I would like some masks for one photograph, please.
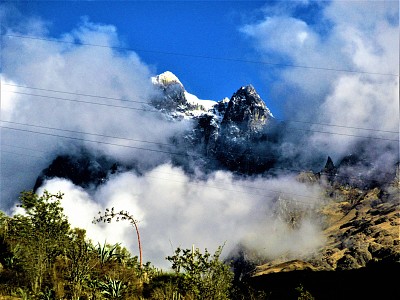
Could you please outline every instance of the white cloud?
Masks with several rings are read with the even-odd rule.
[[[3,85],[10,85],[10,87],[8,88],[2,88],[1,91],[1,108],[2,120],[5,121],[9,121],[13,119],[18,112],[16,108],[18,104],[20,96],[14,92],[17,92],[18,88],[13,86],[17,83],[2,77],[1,81]]]
[[[312,126],[311,130],[315,131],[311,139],[314,149],[323,149],[336,157],[353,152],[353,147],[360,139],[352,135],[374,136],[386,139],[398,139],[398,135],[393,134],[355,129],[354,127],[390,131],[399,131],[399,82],[398,78],[399,70],[398,16],[399,6],[398,1],[333,1],[321,8],[325,19],[311,22],[292,15],[294,10],[289,9],[284,13],[285,3],[279,15],[265,9],[266,15],[262,21],[244,26],[241,31],[254,42],[256,48],[264,60],[282,59],[289,64],[300,66],[309,66],[310,68],[287,67],[277,71],[281,80],[274,85],[286,87],[279,89],[273,86],[274,96],[286,102],[288,119],[345,126],[349,128]],[[351,70],[355,72],[318,70],[324,68],[339,70]],[[326,134],[319,131],[328,131],[339,134]],[[383,147],[388,143],[397,148],[393,142],[387,141]],[[372,140],[374,144],[383,140]],[[378,73],[387,75],[367,74]],[[326,24],[331,24],[327,30]]]
[[[135,229],[126,222],[94,225],[90,223],[99,211],[114,207],[115,211],[127,210],[138,222],[143,249],[143,257],[145,261],[151,261],[155,266],[165,268],[169,266],[164,257],[171,255],[176,247],[190,248],[193,244],[201,249],[207,248],[211,251],[215,251],[219,245],[226,243],[224,250],[225,256],[240,242],[244,243],[253,250],[271,257],[284,254],[301,255],[308,255],[323,243],[320,225],[309,217],[305,218],[302,225],[297,229],[290,229],[275,212],[278,195],[285,195],[298,201],[298,207],[309,210],[309,205],[317,207],[322,201],[321,190],[316,186],[307,186],[288,176],[272,180],[262,179],[242,180],[234,179],[231,173],[218,171],[212,174],[205,180],[190,178],[179,168],[165,164],[157,167],[142,176],[129,172],[119,174],[114,176],[106,183],[90,194],[66,180],[54,178],[48,181],[41,187],[53,193],[61,191],[65,194],[62,204],[71,224],[86,229],[89,237],[95,242],[103,243],[105,239],[111,243],[122,242],[133,254],[138,255],[138,249]]]
[[[2,120],[109,136],[121,137],[127,139],[119,139],[95,136],[88,134],[72,134],[67,132],[6,123],[7,127],[17,127],[24,131],[18,131],[2,128],[2,143],[18,147],[32,148],[38,154],[45,157],[44,161],[29,157],[31,167],[27,167],[23,187],[18,184],[8,185],[9,178],[17,178],[19,170],[23,167],[23,156],[16,159],[13,154],[3,151],[2,156],[2,202],[7,208],[7,203],[13,202],[21,188],[33,187],[36,177],[55,155],[84,145],[94,153],[107,155],[112,158],[127,162],[133,161],[144,166],[155,165],[168,158],[160,152],[140,150],[140,148],[150,148],[158,151],[160,146],[150,142],[169,144],[170,137],[191,127],[187,122],[169,122],[157,113],[142,111],[149,108],[146,104],[154,92],[150,78],[153,74],[147,65],[142,62],[136,53],[117,50],[109,47],[120,45],[116,27],[109,25],[99,25],[85,20],[75,29],[63,35],[61,39],[78,43],[60,43],[43,40],[49,38],[45,33],[46,24],[34,19],[35,25],[33,32],[21,25],[7,28],[7,35],[3,36],[2,53]],[[8,35],[21,35],[20,31],[25,35],[37,36],[39,39],[27,39]],[[84,46],[80,43],[100,44],[105,47]],[[56,138],[57,135],[74,137],[81,140],[74,139]],[[13,86],[9,84],[39,88],[39,90]],[[75,101],[96,102],[104,105],[89,104]],[[36,134],[28,131],[40,131],[46,134]],[[90,97],[77,94],[95,95],[100,97]],[[46,97],[33,96],[28,94],[43,95]],[[32,156],[31,150],[24,153]],[[126,147],[119,147],[112,144],[118,144]],[[39,32],[36,28],[44,29]],[[53,92],[62,91],[67,93]],[[129,107],[120,108],[115,106]]]

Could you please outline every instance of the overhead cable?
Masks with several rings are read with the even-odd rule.
[[[28,96],[40,97],[50,99],[65,101],[89,104],[115,108],[135,110],[149,112],[160,113],[160,110],[141,108],[130,107],[126,106],[117,105],[102,103],[88,101],[64,98],[60,97],[42,95],[11,91],[9,92],[13,93]],[[317,130],[313,129],[308,129],[293,127],[289,127],[287,128],[299,131],[313,132],[327,134],[345,136],[361,138],[370,139],[383,140],[395,142],[399,142],[399,139],[395,139],[380,137],[351,134],[334,132]]]
[[[194,58],[234,62],[269,65],[280,67],[288,67],[319,70],[326,71],[353,73],[384,76],[399,77],[399,74],[373,72],[334,68],[302,65],[278,63],[264,61],[250,60],[236,58],[214,57],[216,56],[199,55],[184,53],[173,52],[152,50],[135,48],[125,47],[110,46],[87,43],[83,43],[75,41],[68,41],[56,39],[46,38],[34,36],[11,34],[5,34],[4,36],[11,38],[15,38],[36,40],[60,43],[71,44],[75,45],[97,47],[136,52],[151,53],[157,54],[177,56]]]
[[[122,98],[107,97],[98,95],[79,93],[70,92],[51,89],[47,89],[13,84],[4,83],[1,85],[9,86],[18,87],[43,91],[47,91],[66,94],[72,95],[92,97],[93,98],[105,99],[109,100],[127,102],[143,104],[149,105],[149,102],[145,101],[139,101]],[[275,119],[287,123],[302,123],[312,125],[318,125],[323,126],[344,128],[362,130],[368,131],[388,133],[399,134],[399,131],[394,131],[388,130],[359,127],[327,123],[312,122],[299,120],[277,118]],[[97,104],[107,106],[110,104],[96,102],[84,101],[73,99],[64,98],[45,95],[40,95],[28,93],[13,91],[8,91],[12,93],[26,95],[30,96],[30,95],[39,97],[50,98],[61,100],[86,103],[89,104]],[[121,106],[115,106],[115,107],[142,110],[154,112],[161,112],[158,110],[148,109],[143,109]],[[114,107],[113,105],[109,106]]]

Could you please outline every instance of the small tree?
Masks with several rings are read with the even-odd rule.
[[[37,295],[42,288],[46,274],[51,268],[57,256],[64,251],[64,246],[68,239],[69,228],[69,224],[60,204],[63,195],[61,193],[55,194],[51,194],[46,191],[40,196],[31,191],[26,191],[21,193],[20,200],[20,205],[25,211],[24,215],[19,214],[10,219],[8,223],[8,227],[7,238],[11,243],[15,257],[20,262],[25,275],[30,282],[33,293]]]

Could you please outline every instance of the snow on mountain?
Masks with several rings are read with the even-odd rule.
[[[159,98],[152,101],[156,107],[170,113],[168,114],[174,118],[181,119],[189,119],[194,117],[198,117],[204,114],[213,112],[213,109],[217,102],[212,100],[203,100],[192,94],[186,91],[183,85],[175,74],[167,70],[166,72],[151,78],[152,82],[161,92]]]
[[[217,102],[213,100],[203,100],[192,94],[185,91],[184,94],[187,101],[190,105],[194,107],[194,109],[189,110],[195,115],[200,115],[205,113],[206,112],[211,112],[215,105],[217,105]]]
[[[151,78],[153,84],[166,86],[167,85],[174,84],[178,84],[182,86],[183,87],[182,83],[180,81],[177,77],[176,75],[169,71],[167,71],[163,73]]]
[[[202,149],[207,159],[214,158],[230,169],[248,173],[261,172],[271,167],[274,163],[273,159],[264,159],[265,151],[272,152],[272,145],[269,141],[274,140],[272,132],[267,133],[267,127],[273,128],[275,120],[272,114],[252,85],[242,86],[234,93],[230,99],[226,98],[218,102],[210,100],[202,100],[187,91],[177,77],[172,72],[165,72],[151,79],[160,92],[158,98],[153,102],[155,107],[161,110],[167,117],[177,121],[182,120],[193,120],[193,130],[184,137],[185,141],[189,141],[194,149]]]

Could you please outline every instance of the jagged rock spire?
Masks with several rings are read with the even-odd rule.
[[[272,114],[256,91],[252,85],[242,86],[236,93],[234,93],[230,100],[222,121],[222,124],[227,124],[232,122],[240,126],[242,130],[256,130],[261,128],[269,119],[274,118]]]
[[[324,168],[324,172],[330,173],[331,172],[335,170],[336,170],[336,168],[330,156],[328,156],[327,161]]]

